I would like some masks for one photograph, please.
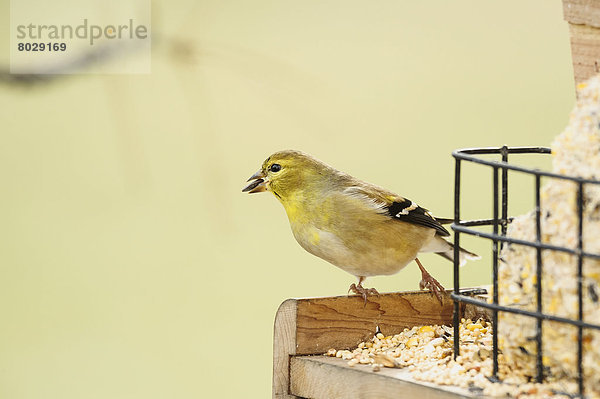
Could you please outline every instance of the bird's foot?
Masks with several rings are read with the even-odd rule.
[[[445,288],[434,278],[426,271],[423,268],[422,273],[422,279],[419,284],[420,289],[423,290],[427,289],[433,293],[441,304],[443,304],[441,293],[445,291]]]
[[[360,282],[357,286],[355,283],[351,284],[349,288],[348,293],[352,292],[363,297],[366,307],[367,300],[367,296],[370,295],[379,295],[378,291],[374,288],[364,288]]]

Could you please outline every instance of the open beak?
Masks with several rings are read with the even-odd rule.
[[[243,192],[254,193],[266,191],[267,190],[266,185],[265,175],[262,170],[260,170],[250,177],[247,181],[252,182],[241,191]]]

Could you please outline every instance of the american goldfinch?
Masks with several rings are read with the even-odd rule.
[[[451,234],[441,225],[453,220],[434,218],[430,212],[410,200],[377,186],[360,180],[338,170],[300,151],[287,150],[274,153],[263,162],[261,169],[247,180],[252,182],[241,191],[251,193],[269,191],[281,202],[287,214],[294,237],[306,251],[325,260],[358,278],[358,284],[352,284],[349,290],[363,297],[366,303],[368,294],[379,294],[374,288],[364,288],[362,284],[365,278],[371,276],[396,274],[414,259],[422,272],[421,289],[428,289],[441,301],[440,291],[444,290],[443,286],[427,272],[417,257],[419,253],[434,252],[452,261],[454,256],[453,245],[443,238]],[[463,265],[467,259],[480,259],[476,254],[460,248],[460,261]]]

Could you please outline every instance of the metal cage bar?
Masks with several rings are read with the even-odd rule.
[[[577,190],[577,204],[578,226],[578,252],[577,281],[578,303],[578,320],[583,321],[583,270],[583,195],[583,183],[578,181]],[[583,349],[582,345],[583,339],[583,330],[582,326],[578,326],[578,340],[577,344],[578,360],[578,385],[580,394],[583,395],[584,389],[583,372]]]
[[[493,239],[492,250],[493,254],[492,261],[493,289],[492,298],[493,296],[493,304],[498,306],[498,256],[499,252],[498,245],[498,240]],[[498,167],[493,165],[493,235],[497,237],[498,235],[498,184]],[[498,375],[498,334],[494,333],[492,337],[492,345],[493,349],[492,353],[493,363],[493,372],[492,377],[497,379]],[[493,308],[492,319],[492,331],[498,331],[498,310]]]
[[[542,319],[538,318],[536,322],[536,347],[537,345],[536,362],[537,369],[536,382],[543,382],[543,347],[542,336],[543,330]],[[536,251],[536,298],[537,312],[541,314],[543,310],[542,305],[542,248],[537,246]],[[541,227],[541,208],[540,197],[541,175],[535,175],[535,204],[536,234],[536,243],[541,244],[542,240]]]
[[[502,236],[506,236],[508,225],[508,170],[503,167],[501,171],[502,175],[502,179],[501,183],[502,189],[502,207],[501,232]],[[507,146],[503,146],[500,151],[502,156],[502,161],[506,163],[508,162],[508,154],[509,154]],[[502,250],[504,242],[502,242],[501,248]]]
[[[460,194],[461,172],[461,160],[456,157],[455,164],[455,188],[454,221],[453,225],[460,223]],[[460,268],[460,232],[455,231],[454,236],[454,263],[453,272],[454,292],[458,293],[460,288],[460,278],[459,274]],[[454,333],[454,337],[459,337],[459,330],[460,314],[459,301],[454,301],[453,323]],[[454,339],[454,360],[460,353],[460,343],[459,339]]]
[[[551,149],[544,147],[503,147],[471,148],[454,151],[452,155],[455,159],[454,222],[451,227],[454,231],[454,292],[450,294],[454,302],[454,357],[459,356],[460,344],[459,328],[460,318],[460,302],[472,304],[492,310],[493,340],[493,377],[497,378],[498,368],[498,313],[503,312],[526,316],[536,319],[536,380],[540,382],[544,380],[543,349],[543,320],[549,320],[575,326],[578,330],[578,388],[580,398],[584,393],[583,344],[584,329],[600,330],[600,325],[583,321],[583,263],[585,258],[600,259],[600,254],[585,252],[583,248],[583,231],[584,189],[586,184],[600,185],[600,181],[559,174],[508,164],[508,154],[551,154]],[[570,248],[548,244],[542,242],[541,204],[540,193],[542,177],[572,181],[577,185],[577,199],[578,237],[577,248]],[[537,304],[535,312],[498,304],[498,281],[499,242],[501,249],[505,243],[532,247],[536,249],[536,292]],[[542,299],[543,251],[558,251],[577,256],[577,277],[578,315],[577,319],[566,318],[544,313]],[[459,265],[459,253],[460,235],[463,233],[483,238],[492,241],[492,261],[493,299],[491,304],[459,293],[460,284]],[[492,219],[460,220],[461,168],[462,161],[491,166],[493,175],[493,215]],[[508,215],[508,170],[535,176],[535,242],[506,237],[507,227],[512,220]],[[482,159],[476,155],[500,154],[502,161]],[[491,234],[472,229],[473,227],[491,225],[493,230]],[[501,209],[498,203],[499,197],[499,171],[501,171]]]

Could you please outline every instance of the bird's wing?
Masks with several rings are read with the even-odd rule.
[[[375,186],[370,185],[366,187],[356,186],[348,187],[344,192],[348,195],[359,198],[379,212],[385,214],[391,218],[422,226],[435,229],[440,236],[449,236],[450,234],[434,216],[426,209],[419,206],[411,200],[401,197]],[[447,221],[443,218],[442,221]]]
[[[407,222],[435,229],[440,236],[449,236],[450,234],[447,229],[445,229],[439,221],[434,218],[428,210],[421,207],[408,199],[403,198],[399,198],[388,206],[387,210],[390,216],[397,219]]]

